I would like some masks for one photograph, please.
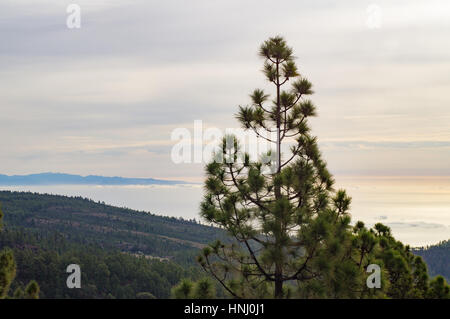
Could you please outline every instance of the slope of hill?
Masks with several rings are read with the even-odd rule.
[[[25,185],[71,185],[164,185],[185,184],[187,182],[170,180],[162,180],[150,178],[135,178],[113,177],[108,177],[93,175],[85,176],[57,173],[40,173],[42,174],[19,175],[15,175],[9,176],[0,174],[0,185],[6,185],[10,186]]]
[[[178,218],[158,216],[147,212],[109,206],[79,197],[69,197],[53,195],[20,192],[0,191],[0,204],[5,215],[4,222],[6,229],[22,228],[30,231],[47,232],[56,231],[64,235],[67,240],[79,243],[95,243],[106,247],[113,248],[128,252],[167,258],[181,258],[194,251],[215,240],[222,232],[216,228],[202,225],[195,222]]]
[[[418,248],[414,249],[413,253],[417,255],[422,256],[426,263],[427,263],[430,276],[435,277],[433,276],[441,275],[445,277],[447,281],[450,281],[450,240],[446,240],[439,243],[439,244],[426,247]]]
[[[0,250],[7,247],[13,250],[17,266],[17,275],[11,290],[22,287],[32,279],[37,281],[41,287],[40,298],[169,298],[170,289],[183,278],[197,279],[205,275],[194,260],[200,248],[224,234],[219,229],[202,225],[196,222],[170,217],[157,216],[147,212],[109,206],[79,197],[72,197],[20,192],[0,191],[0,203],[4,216],[3,220],[4,228],[0,233]],[[71,263],[79,264],[83,274],[83,289],[68,289],[65,284],[67,276],[64,269]]]

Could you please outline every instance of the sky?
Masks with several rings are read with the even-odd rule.
[[[278,1],[192,0],[188,1],[112,0],[1,0],[0,8],[0,174],[25,174],[51,171],[84,175],[93,174],[110,176],[145,177],[202,181],[204,164],[175,164],[171,159],[171,150],[176,142],[170,139],[175,128],[193,129],[194,121],[201,120],[204,127],[224,129],[239,127],[234,117],[239,105],[247,105],[253,89],[266,86],[261,70],[263,61],[257,56],[258,46],[269,37],[282,34],[293,48],[301,74],[313,82],[315,94],[311,98],[318,108],[318,116],[310,122],[331,172],[340,176],[450,176],[450,1],[316,1]],[[67,5],[77,3],[81,9],[81,28],[67,28]]]

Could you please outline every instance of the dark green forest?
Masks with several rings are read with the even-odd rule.
[[[60,233],[43,233],[28,231],[6,230],[0,234],[0,247],[8,247],[12,249],[17,267],[16,277],[11,287],[11,291],[24,288],[29,281],[36,280],[40,286],[40,298],[170,298],[170,288],[183,278],[198,279],[201,274],[198,268],[180,265],[170,261],[151,259],[112,249],[105,250],[95,244],[79,244],[70,242]],[[82,289],[69,289],[66,285],[66,279],[69,274],[64,271],[69,264],[78,264],[82,270]]]

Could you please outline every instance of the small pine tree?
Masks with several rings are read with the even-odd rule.
[[[431,299],[450,299],[450,287],[446,282],[446,281],[443,276],[436,276],[430,283],[430,289],[427,297]]]
[[[39,299],[39,296],[40,288],[36,281],[33,280],[29,282],[25,289],[24,294],[24,298],[27,299]]]
[[[193,291],[193,298],[196,299],[214,299],[216,296],[216,291],[214,285],[209,278],[204,278],[199,280],[198,280],[195,285]]]
[[[16,299],[22,299],[24,296],[24,292],[22,288],[20,287],[19,287],[14,291],[13,298]]]
[[[173,299],[191,299],[192,297],[193,290],[194,284],[191,280],[187,279],[182,279],[182,281],[176,286],[172,288],[171,295]]]

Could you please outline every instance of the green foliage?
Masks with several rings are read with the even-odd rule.
[[[14,292],[13,297],[15,299],[22,299],[24,296],[24,290],[23,292],[22,288],[18,287]]]
[[[444,291],[449,287],[444,278],[439,279],[439,284],[434,284],[435,280],[430,282],[427,272],[427,266],[421,257],[414,255],[409,246],[406,246],[392,236],[390,228],[380,223],[376,224],[373,229],[367,230],[362,222],[358,222],[354,228],[354,234],[353,245],[356,251],[355,258],[359,260],[358,265],[364,268],[373,263],[380,265],[383,269],[382,278],[382,288],[372,291],[366,288],[362,291],[361,297],[367,298],[374,297],[384,297],[398,299],[412,298],[416,299],[431,298],[448,298]],[[434,291],[443,291],[444,293],[434,293]],[[440,288],[433,289],[433,284]]]
[[[193,298],[196,299],[212,299],[216,297],[216,293],[214,284],[212,282],[209,278],[204,278],[197,281],[194,286],[193,293]]]
[[[32,280],[26,287],[24,293],[24,298],[27,299],[39,299],[39,294],[40,288],[36,281]]]
[[[178,285],[172,288],[171,294],[172,298],[177,299],[191,299],[192,297],[194,284],[191,280],[184,278]]]
[[[450,299],[450,287],[442,276],[437,276],[431,281],[430,286],[428,297],[434,299]]]

